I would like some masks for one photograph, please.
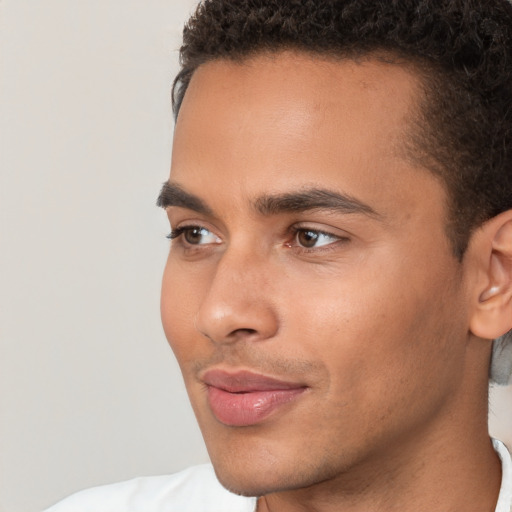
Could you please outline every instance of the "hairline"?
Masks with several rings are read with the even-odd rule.
[[[415,80],[415,91],[400,140],[393,147],[397,155],[421,170],[425,170],[439,181],[445,193],[445,232],[452,249],[453,255],[461,263],[467,247],[467,239],[464,244],[458,240],[456,227],[457,223],[455,204],[448,178],[453,169],[448,169],[439,160],[429,146],[433,142],[431,133],[435,122],[429,117],[429,110],[436,104],[435,87],[438,80],[450,81],[451,73],[435,60],[397,48],[389,48],[377,45],[359,46],[335,49],[331,48],[310,48],[295,44],[279,44],[272,48],[256,48],[246,51],[217,56],[208,56],[189,69],[183,68],[173,81],[172,94],[174,116],[177,123],[181,106],[191,81],[199,67],[217,62],[228,62],[243,65],[259,57],[272,57],[288,53],[310,57],[318,61],[335,62],[351,61],[357,64],[374,61],[392,66],[400,67],[409,73]],[[187,78],[185,82],[180,81],[185,71]],[[467,234],[468,240],[472,231]],[[473,230],[479,225],[473,226]]]

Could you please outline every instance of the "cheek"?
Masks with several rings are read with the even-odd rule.
[[[442,372],[444,367],[438,353],[449,351],[451,338],[463,334],[463,318],[455,319],[449,305],[461,301],[455,296],[457,287],[450,284],[448,275],[453,275],[453,268],[447,275],[419,272],[417,266],[396,265],[397,258],[387,259],[379,254],[378,263],[368,261],[328,280],[313,280],[307,294],[295,297],[285,308],[286,325],[295,333],[288,338],[300,340],[309,357],[323,361],[328,368],[334,385],[341,389],[357,389],[357,393],[370,394],[380,387],[386,392],[385,385],[402,386],[403,381],[418,382],[430,372]],[[454,328],[457,324],[461,330],[454,335]],[[362,380],[369,385],[361,385]]]
[[[202,296],[201,279],[197,278],[173,259],[170,254],[163,274],[161,296],[161,315],[163,328],[167,339],[182,369],[184,363],[194,357],[196,340],[198,334],[194,326],[194,319]]]

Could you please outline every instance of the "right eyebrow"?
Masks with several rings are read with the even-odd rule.
[[[255,202],[256,210],[262,214],[268,216],[283,213],[297,212],[297,213],[315,210],[330,210],[345,214],[360,214],[376,218],[383,217],[375,211],[372,207],[351,196],[327,189],[311,188],[288,193],[273,195],[264,195],[258,198]]]
[[[163,185],[157,200],[157,206],[164,208],[175,206],[191,210],[204,215],[213,215],[212,210],[198,197],[186,191],[177,184],[170,182],[165,182]]]

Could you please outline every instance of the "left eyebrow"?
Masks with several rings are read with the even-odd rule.
[[[261,214],[266,216],[275,215],[282,213],[292,213],[305,212],[313,210],[333,210],[340,213],[347,214],[361,214],[372,217],[378,218],[383,217],[370,206],[351,196],[324,189],[313,188],[307,190],[276,195],[265,195],[258,198],[255,202],[255,208]]]
[[[157,206],[164,208],[175,206],[191,210],[204,215],[212,215],[213,213],[211,209],[198,197],[186,191],[176,183],[166,182],[163,185],[157,200]]]

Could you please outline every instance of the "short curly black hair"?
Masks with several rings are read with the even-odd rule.
[[[362,58],[383,55],[409,65],[417,71],[423,85],[424,95],[410,135],[415,156],[427,168],[442,178],[449,196],[449,216],[447,230],[456,256],[462,260],[473,230],[487,220],[512,207],[512,4],[505,0],[204,0],[186,25],[180,55],[181,69],[173,84],[173,106],[176,118],[190,81],[196,69],[204,63],[220,59],[241,61],[257,54],[292,50],[335,58]]]

